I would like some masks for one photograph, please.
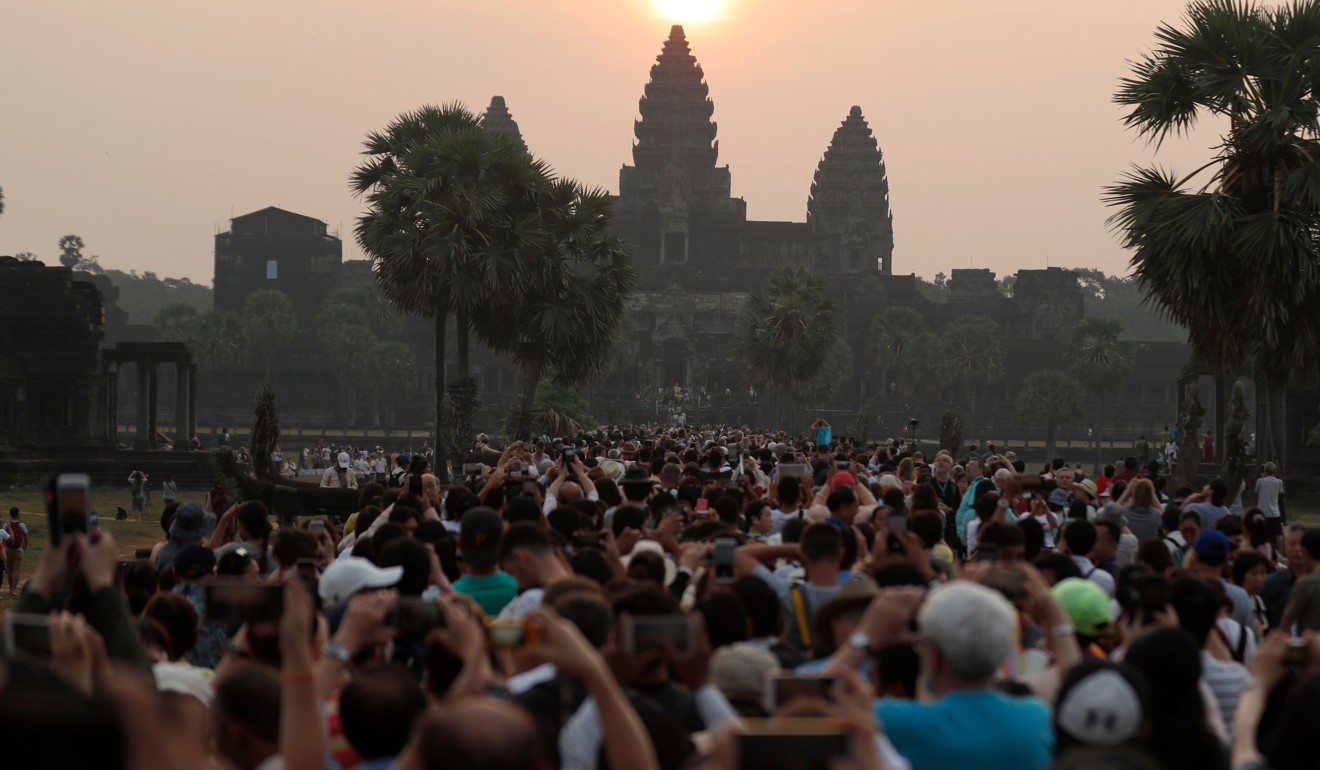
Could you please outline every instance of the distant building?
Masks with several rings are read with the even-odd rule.
[[[342,243],[339,237],[328,233],[326,222],[275,207],[267,208],[231,219],[230,231],[215,235],[214,305],[216,309],[241,313],[249,294],[262,289],[279,289],[289,297],[296,311],[301,329],[310,328],[327,294],[340,285],[342,278]]]

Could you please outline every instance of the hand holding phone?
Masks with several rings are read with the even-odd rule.
[[[737,540],[730,538],[717,538],[714,542],[714,548],[712,561],[716,582],[722,584],[730,584],[734,582],[735,572],[735,557],[737,545]]]

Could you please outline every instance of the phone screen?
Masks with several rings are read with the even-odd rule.
[[[722,583],[732,583],[734,579],[734,565],[737,542],[734,538],[717,538],[714,542],[713,565],[717,582]]]
[[[42,659],[52,657],[49,627],[50,620],[48,615],[10,613],[4,620],[4,649],[7,657],[12,658],[21,655]]]
[[[666,616],[630,616],[625,626],[625,649],[630,653],[635,655],[640,653],[664,648],[667,642],[680,652],[690,649],[694,636],[694,627],[692,621],[685,617],[674,615]]]
[[[222,622],[232,628],[247,623],[269,622],[277,624],[283,612],[283,586],[275,584],[217,581],[205,585],[206,612],[209,619]]]
[[[706,513],[709,509],[709,500],[703,497],[696,500],[696,512],[701,513]]]
[[[829,727],[821,726],[822,732],[814,733],[788,732],[783,733],[743,734],[737,736],[738,770],[829,770],[836,758],[850,755],[849,737],[836,728],[833,732],[825,732]]]
[[[425,634],[433,629],[445,627],[444,616],[435,602],[427,602],[415,597],[399,597],[386,615],[386,625],[395,628],[400,636]]]

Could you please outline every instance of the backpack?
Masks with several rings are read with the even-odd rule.
[[[6,524],[6,528],[10,535],[9,539],[5,544],[6,548],[19,549],[24,549],[26,545],[27,535],[19,523],[12,521]]]

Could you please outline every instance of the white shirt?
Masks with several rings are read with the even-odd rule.
[[[596,770],[604,736],[598,708],[594,698],[588,697],[561,730],[559,742],[561,757],[561,770]],[[723,725],[730,724],[741,726],[741,721],[721,691],[713,685],[707,684],[694,693],[695,705],[707,731],[717,732]]]
[[[799,507],[791,511],[772,510],[772,521],[771,534],[776,535],[780,533],[788,521],[799,518],[805,518],[807,512]]]
[[[1080,570],[1083,577],[1095,583],[1106,590],[1109,595],[1113,596],[1115,588],[1114,577],[1107,572],[1093,565],[1087,557],[1073,555],[1071,558]]]
[[[543,588],[538,587],[529,589],[518,595],[503,608],[497,618],[503,620],[521,620],[540,608],[544,591]]]

